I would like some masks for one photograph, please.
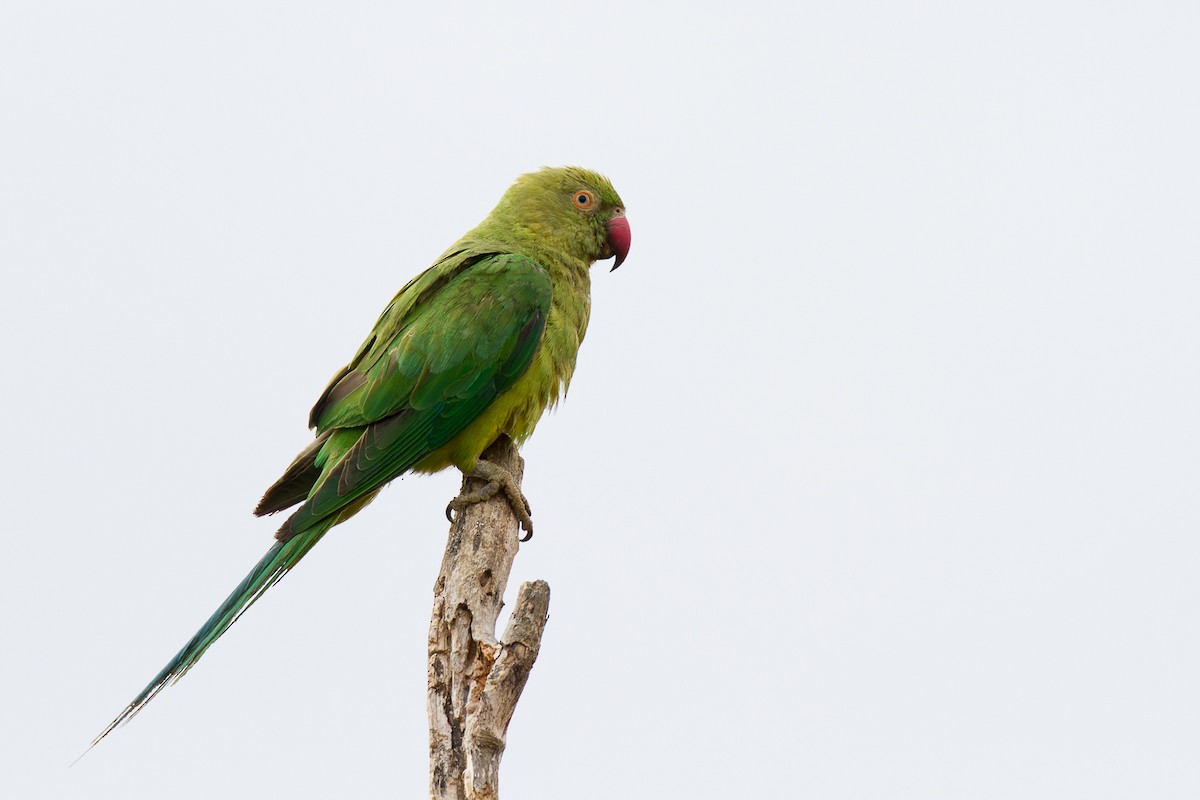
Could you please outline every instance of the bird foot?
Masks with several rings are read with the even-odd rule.
[[[532,538],[533,528],[531,517],[531,507],[527,499],[521,491],[513,475],[506,469],[492,462],[481,459],[477,461],[476,469],[466,476],[488,481],[482,488],[469,492],[465,491],[452,500],[446,508],[447,519],[453,523],[455,513],[459,513],[467,507],[490,499],[502,491],[505,495],[513,512],[526,534],[518,539],[523,542]]]

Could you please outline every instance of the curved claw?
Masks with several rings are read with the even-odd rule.
[[[532,539],[533,529],[531,517],[532,509],[528,500],[520,490],[519,485],[508,471],[494,464],[480,459],[475,470],[469,476],[488,481],[482,488],[469,492],[465,491],[450,502],[446,508],[447,519],[453,524],[455,520],[454,512],[460,512],[470,505],[488,500],[500,492],[504,493],[514,514],[518,520],[520,529],[526,532],[524,536],[519,535],[518,540],[522,542]]]

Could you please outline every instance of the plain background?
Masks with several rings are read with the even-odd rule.
[[[306,413],[332,373],[349,358],[393,292],[487,212],[518,173],[573,162],[608,173],[630,209],[633,251],[621,271],[595,270],[593,321],[569,398],[524,448],[538,534],[519,554],[512,582],[545,577],[554,590],[543,652],[512,724],[501,778],[504,797],[1189,798],[1200,796],[1199,522],[1200,10],[1196,3],[423,3],[6,3],[0,7],[0,256],[3,268],[4,559],[0,568],[0,785],[18,798],[421,797],[426,788],[425,635],[456,474],[398,480],[370,509],[326,539],[176,686],[72,769],[66,766],[165,662],[268,547],[275,521],[252,520],[248,510],[307,439]]]

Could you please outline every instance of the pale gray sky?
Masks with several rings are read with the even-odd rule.
[[[488,211],[515,175],[546,165],[577,163],[608,173],[629,206],[633,251],[621,271],[595,273],[593,321],[570,396],[524,449],[538,536],[519,553],[512,581],[547,578],[554,593],[542,655],[513,721],[501,778],[504,797],[1157,798],[1200,796],[1200,539],[1200,321],[1200,7],[1193,3],[490,4],[8,2],[0,10],[0,344],[7,381],[6,554],[1,565],[0,784],[19,798],[421,797],[426,787],[425,637],[455,475],[400,480],[357,519],[333,532],[178,684],[71,770],[65,767],[170,657],[269,546],[274,525],[248,512],[307,437],[306,413],[331,374],[349,358],[392,293]]]

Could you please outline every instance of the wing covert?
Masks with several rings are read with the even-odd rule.
[[[363,351],[378,351],[373,361],[361,357],[329,386],[313,413],[318,436],[336,428],[365,428],[355,445],[325,472],[303,505],[288,522],[294,532],[302,530],[314,520],[325,518],[408,470],[423,457],[450,442],[521,376],[532,362],[540,344],[550,306],[552,287],[547,272],[527,257],[495,253],[475,261],[411,307],[404,318],[396,321],[389,341],[369,340]]]

